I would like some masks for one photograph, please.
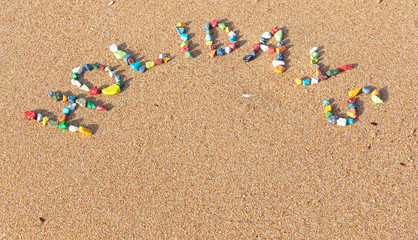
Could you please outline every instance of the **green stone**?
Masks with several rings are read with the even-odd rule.
[[[115,57],[118,59],[122,59],[123,57],[124,56],[128,54],[126,53],[121,50],[116,50],[118,51],[114,52]]]
[[[90,90],[88,86],[84,84],[80,87],[81,90],[88,91]]]
[[[275,33],[274,36],[275,37],[277,41],[282,41],[283,37],[283,33],[281,29]]]
[[[60,92],[54,92],[53,96],[52,97],[53,99],[57,101],[61,101],[63,98],[63,94]]]
[[[92,102],[90,101],[88,102],[87,103],[87,108],[94,109],[96,109],[96,105]]]
[[[74,80],[78,80],[78,75],[77,74],[73,72],[71,75]]]
[[[86,99],[82,98],[77,98],[76,101],[76,103],[80,105],[80,106],[84,108],[85,106],[86,108],[86,103],[87,103]]]
[[[53,127],[57,127],[58,125],[59,124],[55,121],[49,120],[48,123],[49,126]]]
[[[186,53],[185,51],[185,56],[188,58],[193,58],[192,54],[188,51]]]
[[[319,56],[320,55],[316,52],[313,52],[310,57],[312,59],[317,59]]]
[[[330,118],[332,116],[332,112],[331,111],[327,111],[326,114],[326,118]]]
[[[376,103],[383,103],[383,100],[378,97],[379,96],[373,95],[371,97],[373,102]]]
[[[218,23],[219,28],[223,30],[225,29],[227,25],[224,23]]]
[[[101,66],[94,64],[91,66],[95,69],[97,69]]]
[[[123,87],[124,83],[123,80],[117,80],[116,83],[119,87]]]
[[[340,72],[338,69],[330,69],[332,70],[328,70],[326,73],[327,76],[329,77],[334,76]]]
[[[205,30],[205,32],[207,35],[211,35],[212,33],[213,32],[209,29]]]
[[[63,129],[68,129],[69,125],[66,121],[64,121],[58,124],[58,128]]]

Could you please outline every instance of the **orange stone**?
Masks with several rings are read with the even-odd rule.
[[[321,74],[323,73],[321,71],[318,67],[315,72],[315,76],[318,77],[319,77],[320,73]]]
[[[67,102],[68,101],[68,97],[67,96],[63,94],[63,101]]]
[[[280,65],[278,65],[274,70],[274,72],[278,73],[282,73],[286,70],[285,67],[284,67]]]
[[[58,117],[57,122],[58,123],[64,122],[66,119],[66,115],[63,113]]]
[[[371,95],[375,95],[379,97],[380,97],[380,94],[378,90],[376,89],[372,91],[374,92],[371,93]]]
[[[276,52],[279,53],[279,52],[282,53],[287,50],[286,46],[282,45],[284,46],[281,46],[276,48]]]
[[[355,108],[350,109],[347,113],[347,116],[353,119],[357,118],[356,112]]]
[[[216,54],[216,50],[211,50],[210,52],[209,50],[209,55],[210,57],[214,57]]]

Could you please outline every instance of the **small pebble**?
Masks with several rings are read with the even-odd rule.
[[[116,72],[114,71],[109,71],[109,75],[112,79],[116,74]]]
[[[355,103],[356,102],[356,98],[349,98],[347,101],[348,105],[350,103]]]
[[[41,122],[43,118],[43,116],[42,115],[38,113],[36,118],[37,122]]]
[[[346,120],[347,124],[353,124],[354,123],[354,119],[350,118],[347,118]]]
[[[336,124],[339,118],[338,116],[332,116],[328,119],[328,123]]]
[[[279,52],[276,56],[276,60],[281,61],[283,60],[283,54]]]
[[[71,82],[71,84],[77,86],[77,87],[81,87],[81,85],[82,85],[80,81],[72,79]]]
[[[356,111],[356,110],[357,109],[353,108],[349,110],[348,109],[347,116],[353,119],[357,118]]]
[[[228,34],[229,37],[234,36],[236,36],[236,33],[232,31],[231,30]]]
[[[84,91],[89,91],[90,90],[87,85],[84,84],[79,88]]]
[[[225,53],[228,54],[233,50],[229,47],[225,47],[224,50]]]
[[[306,79],[302,80],[303,87],[304,86],[308,86],[310,84],[311,80],[309,79]]]
[[[219,56],[223,56],[225,53],[224,49],[223,48],[219,48],[216,50],[216,54]]]
[[[96,109],[97,106],[95,106],[97,105],[90,101],[88,102],[87,103],[87,108],[94,109]]]
[[[340,72],[338,69],[330,69],[332,70],[328,70],[326,73],[327,76],[329,77],[334,76]]]
[[[218,23],[218,27],[222,30],[224,30],[226,28],[226,24],[224,23]]]
[[[246,55],[243,59],[244,62],[248,62],[252,60],[254,56],[250,55]]]
[[[155,66],[155,62],[153,61],[148,61],[150,62],[146,62],[145,65],[147,69],[151,68]]]
[[[330,101],[328,100],[324,100],[323,103],[324,106],[326,106],[330,105]]]
[[[46,115],[45,118],[44,116],[42,120],[43,126],[46,126],[49,121],[49,119]]]
[[[78,129],[78,127],[71,125],[70,124],[68,128],[70,132],[76,132]]]
[[[87,103],[86,99],[82,98],[77,98],[76,103],[80,105],[80,106],[84,108],[85,106],[86,108],[86,103]]]
[[[350,98],[357,96],[361,91],[362,88],[355,88],[357,89],[350,90],[348,95],[349,95]]]
[[[83,68],[81,67],[77,67],[73,69],[72,72],[79,75],[80,74],[83,72]]]
[[[97,105],[96,108],[97,111],[107,111],[107,110],[104,106],[100,105]]]
[[[102,93],[106,95],[114,95],[120,92],[121,89],[119,85],[115,84],[112,85],[102,90]]]
[[[357,106],[353,103],[349,103],[347,106],[348,109],[354,109],[352,108],[356,109]]]
[[[298,85],[302,85],[302,80],[300,78],[296,78],[295,81],[296,84]]]
[[[313,52],[317,52],[319,49],[319,47],[314,47],[310,50],[310,54],[311,56]]]
[[[69,125],[66,121],[62,121],[64,122],[60,122],[58,125],[58,128],[62,129],[66,130],[64,129],[68,129]]]
[[[69,114],[71,110],[68,108],[64,108],[62,113],[66,115],[68,115]]]
[[[82,66],[84,67],[84,68],[89,71],[92,71],[92,68],[90,64],[86,64]]]
[[[317,59],[319,56],[320,55],[316,52],[313,52],[310,56],[311,59]]]
[[[108,6],[110,6],[114,4],[114,1],[110,1],[108,4]]]
[[[363,93],[367,94],[371,93],[372,90],[370,88],[364,87],[363,86],[362,91]]]
[[[347,124],[347,122],[345,118],[340,118],[337,120],[337,124],[341,126],[346,126]]]
[[[75,102],[77,98],[74,96],[68,96],[67,101],[71,103],[75,103]]]
[[[50,120],[47,122],[49,126],[53,127],[57,127],[58,125],[59,124],[55,121]]]
[[[383,100],[381,99],[376,95],[372,95],[371,98],[374,103],[383,103]]]
[[[96,87],[94,87],[89,90],[89,95],[93,95],[100,94],[100,90]]]
[[[88,129],[81,126],[78,128],[78,131],[84,134],[88,135],[92,135],[92,131]]]
[[[235,48],[236,50],[236,45],[237,47],[236,42],[231,42],[227,44],[227,46],[234,50]]]
[[[312,77],[311,82],[312,84],[316,84],[320,82],[318,81],[321,80],[317,77]]]
[[[270,46],[264,45],[260,45],[261,50],[264,52],[268,51],[269,47]]]
[[[71,111],[75,110],[75,109],[77,105],[76,103],[71,103],[70,105],[69,103],[68,109],[72,110]]]
[[[252,94],[243,94],[243,97],[247,98],[252,97]]]
[[[114,52],[114,54],[117,50],[118,52],[118,46],[116,44],[112,44],[111,46],[110,44],[110,51]]]
[[[266,39],[270,39],[272,36],[270,32],[266,32],[262,34],[262,38]]]
[[[35,112],[31,111],[27,111],[23,113],[25,114],[25,115],[28,120],[34,120],[37,116],[37,114]]]
[[[133,70],[138,71],[141,66],[141,64],[138,60],[137,62],[135,62],[130,65],[132,69],[135,69]]]

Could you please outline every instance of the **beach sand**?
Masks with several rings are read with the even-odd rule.
[[[314,1],[134,1],[118,0],[108,7],[108,1],[12,1],[3,2],[0,18],[0,75],[1,79],[0,112],[1,145],[0,158],[0,239],[332,239],[416,239],[418,235],[417,206],[417,63],[417,3],[413,1],[326,0]],[[69,103],[56,102],[47,96],[48,92],[59,91],[80,96],[84,93],[70,84],[71,70],[86,63],[98,63],[113,67],[127,84],[116,96],[96,95],[89,98],[110,107],[108,113],[79,108],[69,115],[69,124],[91,128],[94,133],[91,137],[45,126],[24,118],[23,111],[38,111],[55,119]],[[359,116],[355,124],[345,127],[328,124],[323,112],[322,100],[331,99],[340,116],[344,116],[348,90],[367,85],[381,89],[383,104],[375,104],[364,94],[359,96]],[[271,62],[275,57],[265,52],[249,63],[241,61],[262,34],[274,27],[283,28],[285,35],[287,71],[282,74],[274,73]],[[214,19],[225,21],[238,35],[239,48],[226,56],[210,58],[205,47],[203,25]],[[309,60],[309,49],[319,45],[323,68],[336,68],[346,64],[356,64],[355,68],[312,86],[297,86],[293,79],[313,76]],[[141,74],[115,58],[108,48],[113,43],[130,52],[143,62],[156,59],[160,53],[169,53],[173,60]],[[176,45],[181,42],[174,28],[179,21],[187,23],[194,59],[186,59]],[[102,73],[93,71],[85,74],[91,86],[111,85],[114,80]],[[225,46],[228,41],[227,34],[216,29],[217,46]],[[242,94],[253,94],[249,99]]]

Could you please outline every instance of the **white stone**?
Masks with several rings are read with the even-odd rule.
[[[312,54],[314,52],[318,51],[319,48],[318,47],[314,47],[310,50],[310,54]]]
[[[252,97],[252,94],[243,94],[243,97],[247,98]]]
[[[71,82],[71,84],[77,86],[77,87],[81,87],[81,82],[77,80],[72,79]]]
[[[226,54],[228,54],[233,50],[229,47],[225,47],[224,50]]]
[[[229,37],[236,36],[236,34],[232,31],[231,30],[228,34]]]
[[[83,68],[81,67],[77,67],[73,69],[72,72],[77,74],[81,74],[83,72]]]
[[[72,132],[76,132],[78,129],[78,127],[71,125],[69,127],[69,131]]]
[[[159,59],[163,59],[167,57],[168,56],[164,54],[160,54],[159,57]]]
[[[262,38],[269,39],[272,37],[271,33],[270,32],[266,32],[262,34]]]
[[[118,46],[116,44],[112,44],[111,46],[110,44],[110,51],[114,52],[118,51]]]
[[[276,60],[275,60],[271,62],[273,63],[272,64],[275,69],[279,64],[280,66],[280,61]]]
[[[281,60],[277,60],[277,63],[282,66],[285,66],[285,62]]]
[[[347,123],[345,118],[340,118],[337,120],[337,124],[341,126],[346,126]]]
[[[114,71],[109,71],[109,76],[111,77],[115,77],[116,76],[116,72]]]
[[[260,48],[263,49],[261,50],[265,52],[268,51],[269,47],[270,46],[264,45],[260,45]]]
[[[72,111],[76,108],[77,104],[76,103],[72,103],[70,104],[69,104],[68,108]]]
[[[319,80],[321,80],[317,77],[312,77],[311,82],[311,84],[315,84],[319,83]]]

